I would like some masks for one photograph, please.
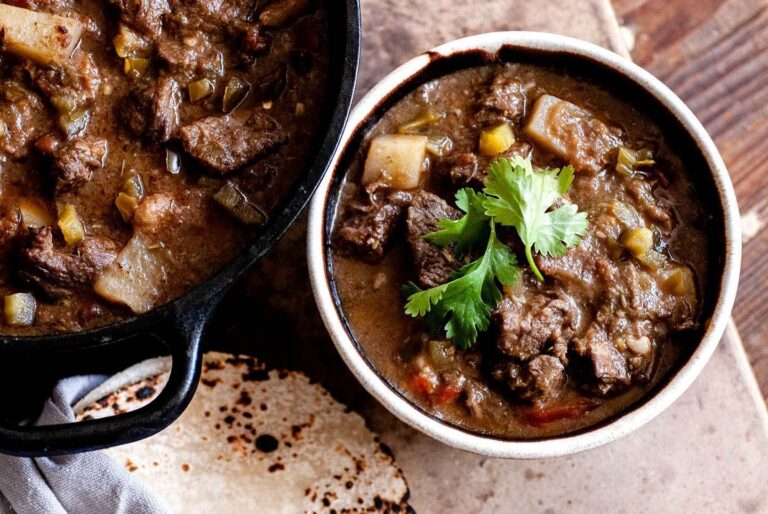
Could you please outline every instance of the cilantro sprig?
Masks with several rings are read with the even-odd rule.
[[[532,249],[541,254],[556,257],[565,255],[567,246],[577,246],[586,233],[587,225],[587,215],[583,212],[577,212],[576,204],[567,204],[553,210],[549,210],[555,202],[567,192],[573,180],[574,170],[570,165],[562,169],[534,171],[530,160],[517,157],[510,159],[498,159],[490,165],[484,191],[487,196],[484,202],[485,213],[501,225],[514,227],[524,245],[527,262],[538,279],[543,280],[541,273],[536,265],[532,255]]]
[[[485,251],[482,257],[464,266],[454,274],[449,282],[424,291],[420,290],[415,284],[409,283],[406,287],[410,293],[404,312],[414,317],[424,317],[433,331],[437,332],[442,328],[447,336],[460,348],[467,349],[476,341],[479,332],[485,331],[488,327],[491,312],[503,295],[498,284],[513,285],[519,279],[519,271],[516,267],[516,258],[507,246],[497,239],[494,225],[488,222],[489,234]]]
[[[456,205],[466,214],[458,220],[446,219],[439,221],[438,225],[442,230],[427,234],[423,237],[431,242],[440,246],[445,246],[456,243],[455,251],[457,255],[461,256],[488,239],[490,216],[486,214],[485,202],[487,198],[483,193],[479,193],[471,188],[463,188],[456,193]]]
[[[570,165],[562,169],[534,171],[530,160],[517,157],[510,159],[498,159],[490,165],[484,191],[479,193],[470,188],[460,189],[456,196],[456,204],[466,214],[457,220],[441,220],[438,224],[440,230],[423,236],[429,241],[440,246],[455,245],[456,254],[462,256],[486,242],[483,255],[456,271],[446,283],[424,291],[411,282],[404,287],[407,297],[405,312],[412,317],[423,317],[434,332],[442,331],[459,348],[466,349],[474,344],[480,332],[487,330],[491,313],[503,296],[499,285],[512,285],[520,278],[516,258],[508,246],[499,240],[496,234],[496,225],[513,227],[524,244],[527,263],[539,281],[544,279],[533,258],[533,252],[558,257],[566,254],[567,247],[578,245],[587,230],[587,214],[578,211],[575,204],[566,204],[550,211],[553,204],[567,192],[573,180],[574,170]]]

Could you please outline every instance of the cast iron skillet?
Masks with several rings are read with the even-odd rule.
[[[109,347],[130,345],[136,337],[161,339],[169,348],[173,363],[168,383],[157,399],[147,406],[136,411],[115,417],[70,424],[35,427],[0,423],[0,453],[23,456],[50,456],[98,449],[131,442],[150,436],[164,429],[181,414],[193,397],[199,378],[201,363],[200,341],[207,322],[226,289],[250,266],[267,252],[291,226],[318,185],[336,148],[347,119],[356,83],[360,49],[360,15],[359,0],[325,1],[329,23],[328,32],[331,62],[329,77],[325,133],[318,136],[318,145],[313,153],[314,157],[306,173],[268,223],[244,251],[209,280],[197,286],[180,298],[142,315],[120,323],[84,332],[36,337],[0,337],[0,359],[8,363],[15,359],[22,363],[59,355],[84,357]]]

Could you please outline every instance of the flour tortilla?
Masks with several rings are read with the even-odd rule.
[[[312,512],[410,512],[407,485],[390,452],[366,427],[363,419],[334,400],[325,389],[296,372],[265,371],[253,358],[216,353],[205,355],[201,384],[190,406],[180,419],[160,434],[142,441],[106,451],[142,480],[176,512],[258,512],[281,513]],[[77,419],[100,418],[137,409],[155,398],[166,382],[170,365],[169,359],[161,358],[141,363],[112,378],[75,405]]]

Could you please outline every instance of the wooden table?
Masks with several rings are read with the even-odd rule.
[[[667,84],[690,106],[713,137],[729,169],[736,191],[742,216],[744,250],[740,288],[734,311],[734,317],[764,395],[768,398],[768,231],[764,230],[768,215],[768,0],[612,0],[632,50],[632,58]]]

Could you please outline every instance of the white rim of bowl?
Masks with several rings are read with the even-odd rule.
[[[420,431],[450,446],[491,457],[528,459],[568,455],[604,445],[628,434],[652,420],[682,395],[700,373],[712,355],[728,323],[738,284],[741,250],[740,222],[736,198],[725,164],[707,132],[689,108],[666,86],[648,72],[626,59],[599,46],[569,37],[535,32],[493,32],[460,39],[439,46],[406,62],[383,79],[360,100],[352,111],[343,135],[326,173],[310,205],[308,228],[308,263],[311,282],[317,304],[325,324],[343,360],[364,387],[398,418]],[[507,440],[469,432],[428,415],[397,393],[389,383],[373,369],[346,329],[336,308],[327,274],[324,233],[329,189],[335,174],[347,171],[337,169],[340,158],[350,141],[381,100],[429,65],[435,54],[445,57],[464,52],[481,50],[492,55],[509,45],[524,49],[573,54],[604,65],[628,78],[652,95],[677,119],[699,148],[713,175],[718,194],[724,208],[725,260],[719,297],[713,315],[701,341],[689,359],[654,396],[637,407],[617,416],[609,422],[574,434],[536,440]]]

